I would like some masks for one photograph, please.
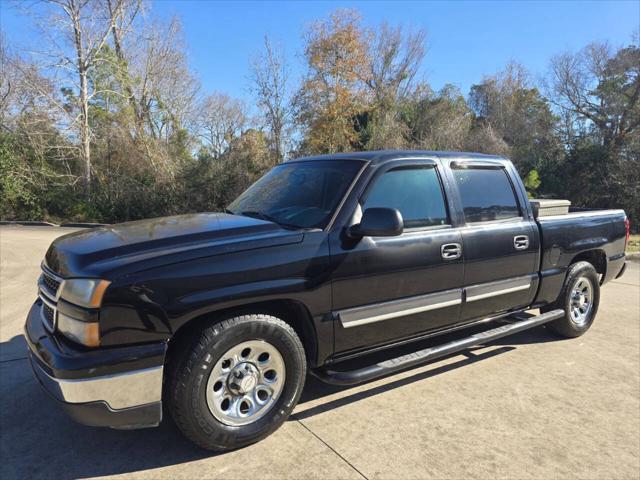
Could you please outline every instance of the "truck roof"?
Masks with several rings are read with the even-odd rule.
[[[361,160],[368,161],[372,163],[379,163],[394,159],[422,157],[431,158],[435,157],[452,159],[485,161],[490,160],[505,161],[505,158],[497,155],[484,154],[469,152],[443,151],[403,150],[379,150],[377,151],[351,152],[319,155],[302,157],[290,160],[292,161],[333,160],[339,159],[348,160]]]

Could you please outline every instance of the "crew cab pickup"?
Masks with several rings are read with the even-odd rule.
[[[234,449],[262,439],[280,426],[295,408],[308,373],[330,383],[346,385],[366,381],[517,332],[542,325],[560,337],[577,337],[588,330],[598,310],[600,286],[624,273],[629,224],[623,210],[582,210],[536,218],[522,182],[510,161],[496,156],[452,152],[384,151],[301,158],[278,165],[232,202],[224,213],[200,213],[130,222],[76,232],[54,240],[43,261],[37,298],[28,315],[25,329],[32,367],[39,382],[73,418],[88,425],[131,428],[159,425],[164,411],[169,413],[182,432],[198,445],[211,450]],[[460,329],[463,337],[394,357],[394,347]],[[385,350],[389,357],[381,361],[368,361],[371,352]],[[360,355],[358,362],[344,362]]]

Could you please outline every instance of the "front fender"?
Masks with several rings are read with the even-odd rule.
[[[118,279],[107,290],[100,315],[102,342],[105,346],[170,339],[177,330],[193,319],[213,312],[266,301],[288,299],[304,304],[314,321],[321,322],[331,311],[330,263],[325,232],[307,232],[303,242],[293,245],[281,245],[168,265]]]

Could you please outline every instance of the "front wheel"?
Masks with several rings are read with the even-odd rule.
[[[563,337],[572,338],[580,336],[588,330],[594,321],[598,309],[600,296],[599,277],[593,265],[584,261],[571,265],[559,297],[554,304],[543,308],[542,312],[558,308],[563,309],[566,315],[548,324],[548,328],[558,335]]]
[[[290,415],[301,394],[306,374],[306,362],[303,346],[292,327],[280,319],[267,315],[243,315],[216,323],[199,332],[190,345],[170,366],[168,388],[169,410],[178,427],[192,441],[205,449],[220,451],[242,447],[261,440],[277,429]]]

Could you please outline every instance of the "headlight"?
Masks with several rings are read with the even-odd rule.
[[[57,326],[58,331],[70,339],[86,346],[92,347],[96,347],[100,345],[99,324],[96,322],[85,322],[70,317],[58,311]]]
[[[93,279],[71,279],[69,280],[64,280],[60,297],[66,301],[85,308],[99,308],[102,302],[103,295],[110,282],[105,280]]]

